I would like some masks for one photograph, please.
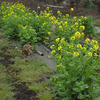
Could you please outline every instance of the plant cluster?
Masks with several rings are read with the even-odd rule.
[[[4,32],[7,36],[7,37],[11,39],[15,39],[20,40],[23,45],[24,45],[24,43],[28,42],[30,38],[32,43],[33,41],[33,43],[30,44],[36,43],[34,42],[36,41],[32,38],[34,38],[38,35],[37,34],[34,29],[30,28],[31,24],[32,24],[34,19],[33,18],[33,14],[31,13],[30,12],[28,8],[25,8],[25,6],[21,4],[17,3],[13,4],[14,3],[7,3],[3,2],[1,5],[0,10],[2,12],[1,15],[2,16],[1,23],[2,21],[1,26]],[[29,26],[28,27],[26,31],[25,26]],[[24,37],[27,36],[28,33],[29,36],[26,38]],[[20,26],[25,27],[23,28],[20,27]],[[31,32],[32,34],[30,37]],[[24,33],[23,34],[23,35],[20,34]],[[24,31],[22,30],[24,29]],[[26,39],[26,42],[25,41]]]
[[[82,17],[75,17],[77,16],[72,17],[71,14],[74,10],[73,8],[70,9],[71,13],[65,16],[59,11],[57,12],[58,16],[57,18],[53,15],[51,10],[50,10],[48,6],[45,11],[40,11],[40,14],[38,14],[38,10],[40,9],[39,5],[37,8],[37,12],[33,10],[31,14],[29,10],[29,9],[24,7],[24,5],[17,3],[13,4],[7,3],[2,3],[0,8],[1,20],[1,25],[5,34],[10,38],[15,39],[19,39],[21,43],[21,45],[23,45],[27,43],[29,44],[33,44],[38,41],[44,42],[47,43],[50,39],[52,46],[50,47],[52,50],[51,54],[53,55],[56,60],[58,68],[57,69],[57,76],[52,77],[51,80],[54,84],[55,85],[54,89],[55,99],[60,100],[81,100],[79,99],[86,100],[94,100],[94,99],[97,95],[98,82],[100,82],[100,74],[95,71],[96,68],[99,68],[100,62],[100,55],[96,53],[99,48],[98,42],[95,40],[91,40],[85,36],[89,36],[94,35],[94,27],[92,23],[92,21],[90,17],[86,17],[80,16]]]
[[[96,89],[99,87],[98,84],[100,81],[100,73],[97,73],[95,70],[95,69],[100,68],[100,55],[97,54],[99,53],[96,53],[99,48],[98,43],[96,40],[91,40],[91,42],[89,38],[87,38],[84,42],[83,40],[83,45],[80,44],[79,41],[84,38],[84,34],[79,32],[77,32],[70,38],[70,42],[69,43],[65,41],[65,38],[58,38],[56,39],[54,44],[51,47],[52,51],[51,54],[54,55],[55,58],[57,63],[57,71],[58,75],[51,78],[51,81],[54,83],[55,87],[53,88],[54,94],[55,92],[54,98],[58,100],[94,100],[94,98],[98,96],[98,92]]]

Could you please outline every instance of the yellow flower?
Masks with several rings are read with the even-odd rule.
[[[70,11],[74,11],[74,8],[71,8]]]
[[[81,49],[85,52],[86,51],[86,47],[84,47]]]
[[[85,21],[87,18],[88,17],[84,17]]]
[[[78,48],[82,49],[82,45],[80,44],[78,44],[77,47]]]
[[[55,25],[58,21],[59,20],[55,20],[54,24],[55,22]]]
[[[94,55],[97,59],[98,55],[97,52],[96,54],[95,52]]]
[[[76,15],[75,17],[74,15],[73,19],[77,19]]]
[[[90,57],[92,57],[92,52],[89,52],[88,55]]]
[[[59,29],[62,29],[62,26],[59,26]]]
[[[63,14],[59,11],[57,11],[57,14],[59,15]]]
[[[93,51],[93,48],[90,48],[90,51]]]
[[[59,59],[61,59],[62,58],[60,54]]]
[[[69,14],[66,14],[66,17],[69,17]]]
[[[70,43],[69,48],[73,48],[73,44],[71,44]]]
[[[28,18],[31,19],[31,17]]]
[[[61,62],[58,66],[57,64],[57,67],[62,67],[62,63]]]
[[[80,32],[77,31],[74,36],[77,38],[80,38],[81,36]]]
[[[53,50],[52,49],[51,54],[54,54],[55,52],[55,50]]]
[[[27,25],[22,28],[24,29],[28,28],[27,27]]]
[[[48,7],[45,9],[49,10],[49,7]]]
[[[69,39],[71,40],[75,40],[75,36],[73,36]]]
[[[50,48],[53,49],[53,47],[56,45],[51,45]]]
[[[65,20],[64,25],[67,25],[67,21],[66,22]]]
[[[60,40],[62,44],[65,44],[65,38],[63,38]]]
[[[98,44],[99,43],[95,40],[92,40],[93,45],[94,44]]]
[[[85,26],[80,26],[79,29],[83,31],[85,28]]]
[[[99,47],[96,43],[94,46],[95,51],[96,50],[100,49],[99,48]]]
[[[85,41],[87,45],[90,40],[88,37]]]
[[[59,52],[62,48],[60,45],[58,48],[58,50]]]
[[[78,22],[76,22],[75,25],[78,26]]]
[[[74,56],[76,57],[80,55],[79,54],[78,52],[74,52]]]
[[[83,38],[84,37],[84,33],[82,33]]]
[[[34,9],[33,12],[34,13],[36,13]]]
[[[58,38],[57,37],[56,42],[59,42],[60,40],[60,38]]]
[[[40,16],[36,15],[36,19],[37,18]]]
[[[51,35],[51,32],[48,32],[48,35]]]
[[[40,6],[39,6],[36,8],[40,9]]]

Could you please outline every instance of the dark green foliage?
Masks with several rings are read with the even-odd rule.
[[[82,19],[82,22],[85,27],[85,35],[87,36],[91,36],[91,37],[95,35],[95,27],[93,23],[92,18],[90,15],[89,17],[86,18],[88,19]]]

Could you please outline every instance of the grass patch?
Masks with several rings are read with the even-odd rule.
[[[5,67],[4,67],[0,65],[0,100],[16,100],[13,98],[14,94],[12,91],[14,89],[11,85],[11,77],[9,76],[5,73],[4,72]]]
[[[15,77],[14,78],[20,79],[18,82],[17,80],[15,84],[21,84],[21,82],[25,82],[27,84],[28,88],[28,90],[30,90],[34,91],[38,93],[36,97],[36,98],[40,98],[42,100],[52,100],[52,94],[50,93],[50,89],[52,85],[51,83],[48,83],[48,79],[50,79],[46,77],[50,77],[53,73],[54,74],[56,70],[56,68],[48,67],[38,58],[24,59],[21,58],[22,54],[20,49],[19,48],[17,49],[9,44],[10,40],[9,43],[7,39],[6,39],[4,34],[2,32],[0,36],[1,37],[0,42],[1,47],[0,48],[4,47],[8,47],[7,52],[4,52],[8,55],[14,56],[16,58],[11,58],[11,61],[12,59],[15,63],[14,65],[8,66],[12,68],[11,69],[13,70],[8,70],[10,71],[8,72]],[[17,76],[15,72],[15,75],[13,71],[11,71],[14,70],[18,70],[21,69],[21,73],[20,71],[18,75]],[[12,80],[8,77],[6,77],[7,80]],[[8,100],[15,100],[13,99],[7,99]],[[6,89],[6,86],[4,86],[4,89]],[[12,89],[11,87],[7,89]],[[14,94],[12,93],[8,92],[11,94]],[[6,100],[6,99],[2,99],[2,100]],[[1,57],[0,59],[2,59]],[[1,52],[2,54],[2,51]]]
[[[93,21],[96,26],[100,27],[100,19],[95,20]]]
[[[16,64],[12,65],[12,67],[18,69],[22,69],[22,70],[16,78],[18,78],[22,80],[22,82],[28,83],[27,84],[29,88],[29,90],[31,90],[37,92],[38,94],[37,98],[40,98],[42,100],[52,100],[52,95],[50,93],[50,86],[53,84],[48,83],[46,78],[48,75],[48,77],[52,75],[50,74],[54,74],[56,69],[51,67],[47,67],[39,58],[26,59],[22,59],[19,57],[17,57],[14,59],[15,63]]]

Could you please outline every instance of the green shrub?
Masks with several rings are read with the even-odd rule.
[[[90,16],[85,19],[87,20],[83,19],[82,18],[82,22],[85,27],[85,31],[84,31],[86,36],[91,37],[93,37],[95,34],[95,27],[93,23],[92,17]]]
[[[55,44],[54,44],[51,46],[52,52],[51,52],[56,60],[57,66],[57,75],[51,77],[51,82],[53,82],[54,86],[53,90],[54,96],[54,100],[94,100],[98,95],[99,91],[96,90],[99,88],[98,82],[99,84],[100,80],[100,73],[97,73],[95,70],[95,69],[100,68],[100,55],[99,55],[95,52],[99,49],[98,42],[95,40],[90,41],[90,39],[88,38],[84,41],[84,45],[79,44],[79,39],[82,38],[81,33],[77,32],[76,31],[75,35],[70,38],[70,43],[66,42],[65,39],[66,38],[59,39],[61,38],[57,38]],[[88,43],[89,47],[87,45]]]
[[[36,41],[37,43],[37,34],[34,28],[33,30],[31,26],[26,26],[28,25],[24,26],[20,25],[19,28],[19,34],[18,35],[20,39],[21,46],[23,46],[25,44],[31,44],[31,45],[35,44]]]

